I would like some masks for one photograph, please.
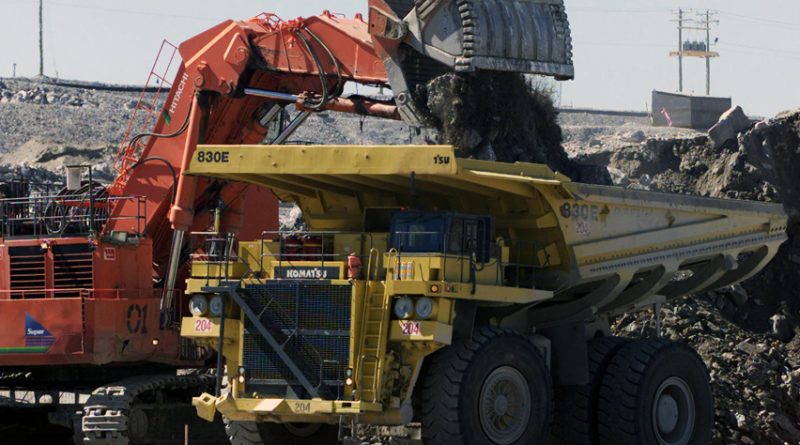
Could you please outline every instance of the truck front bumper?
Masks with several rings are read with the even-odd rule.
[[[362,415],[384,417],[382,404],[356,401],[334,401],[317,399],[305,400],[267,398],[263,399],[248,399],[234,398],[227,394],[218,398],[206,393],[198,397],[193,398],[193,405],[197,409],[198,416],[212,422],[217,411],[228,419],[236,421],[263,421],[283,423],[336,423],[340,416]]]

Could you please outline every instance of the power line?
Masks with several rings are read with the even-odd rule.
[[[726,52],[730,52],[735,53],[752,56],[761,56],[775,58],[780,58],[780,60],[793,60],[800,61],[800,56],[795,56],[776,53],[772,53],[761,50],[757,50],[744,48],[744,49],[734,47],[733,49],[726,49]]]
[[[666,13],[672,12],[668,9],[618,9],[596,8],[570,8],[567,12],[575,12],[598,13],[620,13],[643,14]]]
[[[585,41],[576,41],[575,44],[581,46],[596,46],[619,47],[647,47],[652,48],[656,47],[665,48],[671,48],[674,46],[661,43],[632,42],[611,42]]]
[[[627,9],[621,8],[593,8],[570,8],[567,12],[592,13],[611,13],[634,14],[645,14],[668,13],[673,11],[666,9],[643,9],[631,8]],[[777,25],[794,29],[800,29],[800,23],[790,22],[742,14],[724,10],[720,10],[719,13],[728,16],[753,23],[765,25]],[[693,9],[684,9],[683,11],[688,13],[701,11]],[[688,18],[684,21],[694,21],[694,19]]]
[[[800,56],[800,52],[796,51],[782,50],[783,49],[764,47],[760,47],[743,44],[735,43],[724,42],[720,42],[720,45],[733,47],[734,48],[739,48],[752,50],[764,52],[769,52],[773,53],[791,55],[796,56]]]
[[[95,11],[102,11],[118,13],[143,15],[159,17],[183,19],[202,21],[206,22],[211,21],[220,21],[219,17],[211,18],[213,17],[205,17],[173,14],[147,11],[140,11],[124,9],[103,7],[101,6],[80,5],[53,1],[49,3],[55,5],[62,7],[70,8],[87,9]]]
[[[771,19],[764,18],[745,15],[723,10],[717,12],[746,21],[762,24],[777,25],[794,28],[800,29],[800,23],[787,22]]]

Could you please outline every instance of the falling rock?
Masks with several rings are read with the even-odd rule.
[[[726,142],[737,137],[739,133],[749,128],[751,124],[749,119],[745,114],[743,110],[740,106],[735,106],[724,113],[720,118],[717,124],[710,129],[708,134],[714,148],[719,148]]]
[[[748,300],[749,296],[746,290],[742,286],[737,284],[737,285],[732,286],[729,294],[731,299],[737,307],[741,307],[745,305]]]

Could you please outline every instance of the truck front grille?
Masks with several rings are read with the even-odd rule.
[[[310,281],[276,280],[257,285],[248,285],[246,301],[249,307],[260,316],[262,323],[280,343],[284,343],[287,354],[292,357],[312,384],[319,388],[326,388],[328,394],[340,392],[349,362],[352,285],[335,285],[328,282]],[[251,321],[246,319],[243,346],[243,365],[246,370],[247,393],[284,396],[288,386],[296,387],[298,383],[286,365],[257,330]]]

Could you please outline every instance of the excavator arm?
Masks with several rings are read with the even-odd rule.
[[[360,14],[351,19],[325,11],[322,15],[285,21],[266,13],[245,21],[228,20],[179,45],[183,63],[167,99],[164,110],[152,133],[134,137],[123,147],[118,160],[119,175],[112,189],[113,194],[147,197],[145,234],[153,239],[155,274],[164,279],[165,294],[170,294],[183,261],[184,233],[193,229],[206,230],[208,218],[203,211],[225,208],[220,230],[254,238],[276,221],[276,205],[264,205],[261,200],[276,201],[269,192],[239,184],[213,182],[183,175],[195,155],[197,144],[233,144],[284,143],[311,113],[327,110],[401,119],[412,125],[424,124],[416,96],[417,87],[444,73],[483,70],[542,74],[566,80],[573,77],[569,28],[562,0],[369,0],[368,22]],[[349,82],[388,88],[394,93],[392,99],[384,101],[343,94]],[[287,106],[293,106],[300,112],[280,135],[265,142],[269,122]],[[129,231],[124,218],[112,218],[107,233]],[[113,210],[118,215],[131,214],[124,202]],[[257,207],[245,204],[256,195],[260,195]],[[169,307],[170,296],[166,296],[161,308]]]

